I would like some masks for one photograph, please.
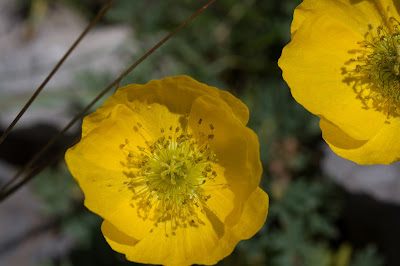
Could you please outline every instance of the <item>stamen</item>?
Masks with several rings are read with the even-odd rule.
[[[198,226],[205,223],[198,217],[198,210],[203,213],[208,209],[207,202],[211,196],[205,194],[205,188],[207,181],[215,181],[217,174],[213,166],[217,159],[208,141],[214,139],[214,125],[209,125],[211,131],[207,135],[203,132],[199,132],[200,138],[207,136],[207,138],[202,140],[200,146],[193,134],[188,134],[187,130],[170,125],[169,130],[174,132],[167,136],[163,135],[154,141],[145,141],[146,147],[136,145],[136,152],[130,147],[128,138],[120,147],[125,153],[127,162],[122,164],[132,170],[124,174],[130,179],[123,185],[133,191],[133,199],[139,215],[144,219],[151,217],[155,222],[154,227],[161,223],[165,225],[168,220],[171,230],[171,235],[175,235],[175,230],[189,226]],[[164,128],[160,128],[160,133],[165,134]],[[137,127],[145,129],[139,122]],[[203,121],[200,117],[198,125]],[[178,131],[183,131],[177,136]],[[215,184],[219,185],[226,186],[226,184]]]
[[[400,34],[399,21],[393,17],[389,17],[388,27],[379,26],[374,30],[372,25],[369,25],[369,31],[364,35],[365,40],[358,43],[366,50],[362,50],[360,56],[349,60],[357,64],[354,69],[352,78],[358,78],[355,88],[358,89],[359,98],[368,106],[368,100],[372,100],[372,107],[378,110],[386,111],[388,116],[399,115],[400,93]]]

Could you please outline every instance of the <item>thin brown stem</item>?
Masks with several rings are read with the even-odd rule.
[[[120,81],[118,81],[115,88],[115,91],[117,91],[120,86]],[[125,72],[126,68],[124,66],[121,74],[121,75]]]
[[[37,89],[19,113],[5,131],[0,138],[0,145],[4,141],[13,128],[29,107],[57,71],[67,58],[80,42],[95,25],[103,16],[110,7],[111,7],[115,0],[109,0],[87,27],[85,29],[72,45],[56,65],[50,73],[42,83]]]
[[[165,37],[152,48],[144,55],[134,63],[106,88],[87,106],[68,123],[66,127],[62,130],[47,143],[26,165],[13,177],[11,181],[6,184],[0,191],[0,202],[6,198],[35,176],[37,172],[29,173],[26,177],[10,188],[8,188],[19,176],[30,168],[63,134],[77,121],[103,96],[112,88],[117,84],[128,74],[134,69],[149,56],[173,36],[185,26],[204,11],[212,4],[217,0],[211,0],[179,26]]]

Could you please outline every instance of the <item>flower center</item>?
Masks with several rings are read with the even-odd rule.
[[[395,18],[391,17],[389,22],[392,22],[390,32],[382,26],[377,27],[375,31],[370,24],[370,31],[365,34],[365,40],[358,43],[365,49],[357,59],[350,59],[358,63],[354,71],[358,74],[362,74],[363,82],[368,84],[369,93],[365,94],[365,91],[360,95],[363,100],[373,99],[375,108],[381,110],[386,106],[387,116],[397,114],[397,110],[400,103],[400,34],[399,23]]]
[[[123,184],[133,191],[133,197],[139,216],[145,219],[151,218],[155,221],[155,227],[158,223],[170,221],[173,232],[177,227],[196,226],[203,223],[198,216],[198,211],[205,212],[207,208],[207,201],[211,196],[206,194],[204,184],[209,181],[215,181],[217,174],[213,168],[217,160],[216,156],[209,143],[214,137],[213,132],[214,126],[210,124],[210,130],[209,134],[198,132],[194,134],[189,134],[178,127],[172,126],[168,129],[160,128],[161,137],[151,142],[146,141],[146,147],[137,146],[133,149],[128,139],[120,148],[126,153],[126,161],[125,165],[130,171],[124,174],[130,179]],[[143,127],[138,123],[139,128]]]

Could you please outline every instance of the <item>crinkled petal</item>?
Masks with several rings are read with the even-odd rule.
[[[262,226],[266,219],[268,211],[268,195],[258,187],[251,195],[244,207],[243,213],[237,223],[232,227],[224,226],[211,212],[204,215],[207,216],[207,221],[204,225],[197,227],[189,227],[184,230],[177,230],[174,236],[163,237],[167,231],[162,227],[158,228],[144,239],[139,241],[126,235],[119,231],[109,221],[104,221],[102,225],[102,232],[110,246],[115,250],[126,255],[127,259],[138,262],[144,263],[174,265],[183,265],[200,264],[213,265],[223,258],[229,255],[240,240],[252,237]]]
[[[322,132],[322,136],[334,152],[343,157],[359,164],[389,164],[400,160],[400,140],[395,132],[400,132],[400,119],[398,118],[392,119],[388,122],[384,124],[374,137],[367,141],[360,141],[352,138],[335,125],[323,118],[320,120],[320,125]]]
[[[362,36],[347,26],[346,21],[342,21],[326,16],[313,16],[304,21],[292,41],[283,50],[279,63],[285,80],[291,89],[293,97],[309,111],[332,122],[353,138],[359,140],[366,140],[374,136],[383,125],[387,115],[372,108],[366,108],[352,87],[353,83],[346,80],[345,72],[351,71],[354,66],[348,63],[355,54],[351,52],[359,49],[357,42],[362,40]]]
[[[218,241],[225,233],[225,225],[210,211],[206,211],[206,214],[199,214],[204,224],[193,226],[190,225],[183,229],[178,228],[172,236],[172,229],[161,224],[153,229],[153,231],[144,238],[136,243],[133,239],[127,244],[128,237],[121,232],[117,233],[118,231],[110,222],[104,221],[102,227],[102,232],[110,246],[118,252],[125,254],[128,260],[143,263],[170,265],[190,265],[195,263],[209,265],[214,264],[224,257],[217,254],[211,255],[217,247]]]
[[[132,146],[143,145],[145,140],[132,128],[137,125],[132,111],[124,105],[117,105],[113,110],[109,118],[105,119],[76,145],[68,150],[65,157],[69,169],[71,173],[77,181],[85,194],[85,206],[92,211],[117,225],[118,229],[133,237],[140,238],[151,230],[154,221],[148,220],[144,220],[138,216],[137,210],[133,207],[136,200],[132,199],[133,193],[123,184],[128,181],[129,169],[123,166],[126,160],[127,155],[121,150],[120,145],[125,143],[125,139],[129,139]],[[135,224],[134,228],[131,224]]]
[[[169,112],[181,115],[184,115],[190,112],[191,105],[196,98],[206,94],[216,98],[222,99],[231,109],[234,115],[241,121],[243,125],[247,124],[249,117],[248,108],[243,103],[228,92],[220,90],[197,81],[188,76],[178,76],[170,77],[159,80],[153,80],[144,85],[134,84],[119,88],[114,95],[107,100],[97,111],[85,117],[82,132],[83,136],[95,128],[102,119],[106,118],[116,104],[125,104],[134,111],[139,109],[137,105],[139,102],[146,106],[154,103],[166,106]],[[146,110],[140,108],[140,110]]]
[[[125,144],[126,140],[127,139],[131,141],[131,145],[145,145],[145,140],[149,137],[136,134],[135,129],[139,120],[135,120],[133,112],[130,109],[123,105],[117,105],[112,111],[111,115],[100,123],[90,136],[83,137],[81,141],[66,152],[67,164],[71,155],[76,157],[83,158],[97,167],[118,171],[122,169],[121,161],[123,160],[126,155],[120,148],[121,144]],[[75,167],[71,165],[73,169]]]
[[[269,198],[267,194],[262,189],[258,187],[250,196],[246,204],[243,212],[238,223],[231,229],[237,240],[238,239],[248,239],[255,235],[261,228],[265,222],[267,217],[269,206]]]
[[[213,138],[209,142],[211,148],[215,150],[218,161],[216,168],[218,175],[223,175],[228,185],[230,190],[234,192],[234,203],[229,209],[227,204],[224,211],[222,205],[215,201],[219,198],[211,198],[208,202],[211,208],[215,206],[218,215],[225,223],[230,224],[235,223],[242,210],[242,202],[248,198],[250,194],[259,184],[262,171],[259,155],[259,144],[256,136],[253,131],[247,128],[236,118],[227,104],[221,100],[208,96],[200,96],[193,104],[189,118],[188,124],[191,131],[195,136],[204,133],[206,139],[212,131]],[[229,211],[229,215],[225,217],[221,215]],[[213,125],[213,130],[211,131],[210,125]],[[200,118],[203,122],[199,125]],[[220,193],[225,192],[222,189]]]
[[[315,16],[327,15],[342,23],[347,25],[351,30],[357,32],[361,35],[364,35],[368,29],[369,24],[378,26],[379,25],[385,25],[390,16],[399,16],[400,5],[398,1],[388,0],[359,0],[355,1],[349,0],[305,0],[295,9],[294,16],[291,28],[292,37],[295,35],[297,30],[301,27],[303,22],[309,18]]]
[[[248,239],[254,236],[261,228],[265,222],[267,217],[269,206],[269,200],[268,196],[261,188],[257,188],[251,195],[248,200],[244,207],[243,213],[237,223],[227,231],[225,235],[220,239],[217,247],[215,251],[216,254],[223,253],[224,257],[229,255],[240,240]]]

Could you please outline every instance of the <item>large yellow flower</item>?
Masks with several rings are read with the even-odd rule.
[[[102,231],[109,245],[115,250],[126,255],[127,259],[135,262],[172,265],[214,264],[231,253],[239,240],[251,238],[264,224],[268,210],[268,195],[258,187],[262,171],[259,155],[259,146],[257,136],[245,126],[248,120],[248,109],[244,104],[229,93],[198,82],[186,76],[178,76],[149,82],[145,85],[129,85],[121,88],[98,109],[83,120],[82,139],[78,144],[68,150],[65,158],[71,172],[84,192],[86,207],[103,218]]]
[[[283,50],[279,63],[283,73],[283,77],[291,89],[293,97],[308,110],[319,117],[323,138],[338,155],[361,164],[386,164],[400,160],[400,139],[397,135],[400,131],[400,77],[399,73],[400,59],[400,1],[386,0],[305,0],[295,9],[291,32],[291,41]]]

